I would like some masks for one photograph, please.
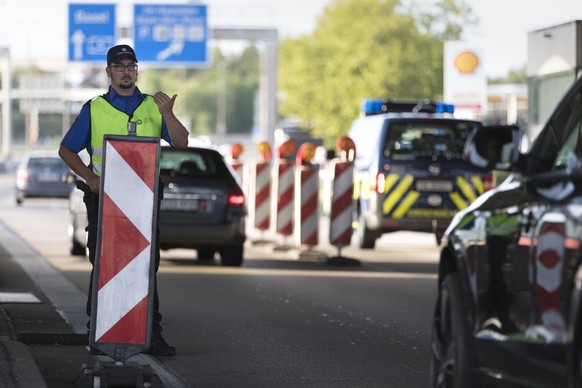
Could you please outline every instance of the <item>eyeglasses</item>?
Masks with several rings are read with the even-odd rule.
[[[126,65],[120,64],[112,64],[110,67],[114,69],[115,71],[119,72],[123,72],[127,69],[129,72],[133,72],[137,70],[138,66],[137,64],[130,64]]]

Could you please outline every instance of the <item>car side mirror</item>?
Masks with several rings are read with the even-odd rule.
[[[467,140],[464,151],[465,158],[474,166],[487,170],[501,170],[505,171],[510,170],[515,166],[519,159],[519,148],[521,141],[522,133],[521,128],[515,125],[509,126],[486,126],[480,127],[473,131]]]

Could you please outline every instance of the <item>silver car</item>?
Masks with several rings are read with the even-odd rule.
[[[65,164],[55,151],[34,150],[26,152],[22,158],[17,168],[15,186],[15,200],[17,205],[21,205],[26,198],[68,198],[75,185],[65,180],[70,171],[69,167]]]

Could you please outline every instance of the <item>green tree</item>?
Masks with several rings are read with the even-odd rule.
[[[216,134],[218,115],[218,106],[222,82],[225,81],[226,117],[226,123],[229,133],[250,133],[253,123],[253,111],[254,95],[258,89],[259,79],[259,52],[255,46],[248,46],[239,54],[233,54],[225,57],[219,49],[214,49],[212,53],[212,65],[205,69],[186,69],[182,68],[160,69],[145,68],[140,71],[139,85],[142,90],[150,92],[157,90],[163,90],[170,94],[178,94],[175,107],[175,113],[189,121],[192,136],[203,135],[212,136]]]
[[[435,3],[431,8],[418,11],[414,3],[407,3],[397,0],[336,0],[325,9],[313,33],[296,39],[288,39],[282,42],[279,54],[279,87],[284,97],[280,105],[281,115],[298,117],[304,126],[311,129],[312,134],[322,138],[330,147],[338,136],[347,132],[351,122],[359,114],[360,102],[365,98],[415,99],[438,98],[442,95],[443,75],[443,44],[445,40],[459,38],[462,31],[462,22],[469,21],[469,10],[459,2],[444,0]]]
[[[230,57],[227,61],[226,73],[227,75],[227,96],[226,123],[230,133],[250,133],[253,123],[253,117],[255,96],[259,87],[259,52],[255,46],[247,46],[240,55]]]
[[[523,84],[527,83],[526,66],[521,67],[523,68],[517,69],[513,69],[508,72],[506,76],[497,78],[491,78],[487,80],[490,85],[507,84]]]

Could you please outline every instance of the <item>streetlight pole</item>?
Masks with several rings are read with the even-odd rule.
[[[219,136],[223,136],[227,133],[226,116],[226,65],[224,59],[221,59],[218,65],[218,76],[217,99],[217,122],[216,131]]]

